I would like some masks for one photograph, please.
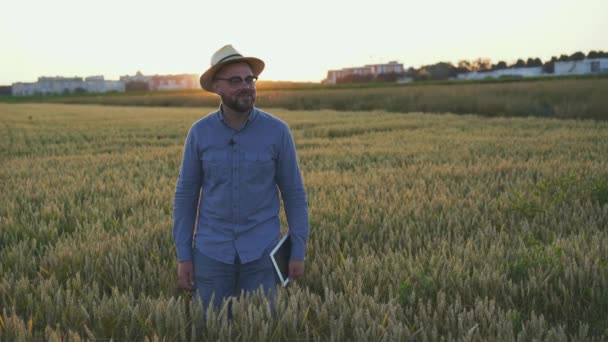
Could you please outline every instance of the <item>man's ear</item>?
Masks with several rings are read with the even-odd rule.
[[[223,95],[223,93],[218,85],[217,81],[212,84],[212,88],[214,92],[215,93],[219,95]]]

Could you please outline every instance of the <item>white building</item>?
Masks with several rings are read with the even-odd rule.
[[[28,96],[35,95],[35,83],[27,83],[19,82],[17,83],[13,83],[11,86],[11,95],[14,96]]]
[[[120,77],[120,80],[114,81],[105,80],[103,76],[99,75],[86,77],[85,79],[78,77],[39,77],[37,82],[29,83],[12,83],[11,92],[13,96],[29,96],[55,94],[88,93],[125,92],[129,83],[141,83],[146,85],[146,90],[158,91],[159,90],[173,90],[200,89],[199,78],[198,74],[164,75],[146,76],[139,71],[133,76],[126,75]]]
[[[125,86],[123,82],[117,81],[104,80],[104,76],[91,76],[84,79],[84,89],[89,93],[96,93],[119,92],[125,92]]]
[[[509,77],[522,77],[543,76],[543,67],[521,67],[519,68],[512,68],[502,69],[490,71],[482,71],[476,72],[462,73],[457,75],[457,79],[462,80],[478,80],[490,78]]]
[[[55,94],[70,93],[75,92],[81,89],[84,91],[83,79],[79,77],[39,77],[37,84],[39,93],[44,94]]]
[[[148,90],[157,91],[186,90],[191,89],[200,89],[199,79],[200,75],[196,74],[163,75],[145,76],[139,71],[133,76],[126,75],[120,77],[120,81],[126,85],[129,83],[137,83],[146,84]]]
[[[554,75],[572,75],[583,74],[604,73],[608,73],[608,58],[595,58],[593,59],[586,59],[578,61],[571,61],[555,62],[554,67]]]
[[[119,78],[119,80],[125,84],[131,82],[149,83],[151,76],[147,76],[143,75],[141,71],[137,71],[135,75],[133,76],[126,75]]]
[[[179,75],[160,75],[152,76],[149,82],[149,86],[150,90],[166,91],[171,90],[177,90],[198,89],[200,88],[199,75],[195,74],[181,74]]]
[[[390,61],[389,63],[383,64],[372,64],[361,67],[344,68],[339,70],[329,70],[326,79],[322,81],[322,83],[329,84],[336,84],[338,80],[344,77],[355,75],[358,76],[365,76],[369,75],[373,77],[376,77],[383,74],[389,74],[393,73],[398,74],[402,74],[404,70],[403,64],[399,63],[396,61]]]
[[[545,73],[542,67],[533,67],[511,68],[489,71],[472,72],[459,74],[457,75],[457,79],[462,80],[477,80],[491,78],[508,77],[506,76],[517,77],[546,76],[559,75],[581,75],[599,73],[608,73],[608,58],[596,58],[592,59],[585,59],[577,61],[572,61],[554,62],[554,73]]]
[[[92,93],[121,92],[125,91],[124,83],[117,81],[106,81],[103,76],[91,76],[84,80],[79,77],[39,77],[37,82],[31,83],[16,83],[12,84],[12,96],[26,96],[56,94],[81,93]]]

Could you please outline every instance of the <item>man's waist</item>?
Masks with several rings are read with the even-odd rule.
[[[238,237],[254,230],[259,229],[267,230],[280,229],[280,220],[278,215],[273,215],[267,218],[255,220],[249,220],[243,223],[237,223],[227,222],[226,220],[200,217],[199,218],[197,234],[223,236],[230,240]]]
[[[277,218],[252,227],[237,227],[238,233],[234,230],[221,228],[217,226],[207,225],[200,223],[195,237],[195,247],[208,256],[226,263],[230,263],[237,253],[243,262],[249,262],[255,260],[260,257],[263,251],[269,244],[276,243],[280,234],[280,220]]]

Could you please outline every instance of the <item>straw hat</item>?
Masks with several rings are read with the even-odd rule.
[[[213,93],[212,84],[216,72],[225,65],[239,61],[241,61],[248,63],[252,69],[253,75],[257,77],[263,71],[265,64],[262,60],[254,57],[244,57],[231,45],[225,45],[212,55],[210,68],[203,73],[200,78],[200,83],[203,89]]]

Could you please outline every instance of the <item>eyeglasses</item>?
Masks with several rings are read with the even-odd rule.
[[[229,84],[234,87],[239,86],[243,84],[243,82],[250,86],[255,84],[258,78],[259,77],[253,76],[248,76],[244,78],[244,79],[238,76],[232,76],[234,77],[226,78],[222,78],[216,77],[215,80],[221,80],[228,81]]]

